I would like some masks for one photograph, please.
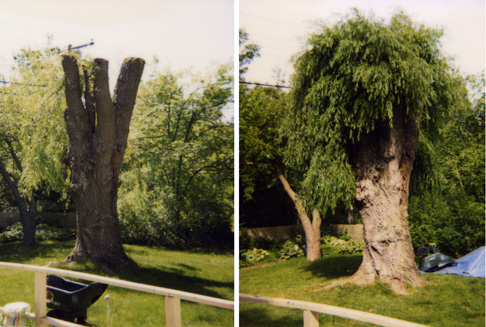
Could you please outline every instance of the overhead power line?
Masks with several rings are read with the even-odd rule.
[[[282,85],[278,85],[264,84],[255,82],[251,82],[239,81],[240,84],[253,85],[266,87],[270,87],[283,88],[291,89],[291,87]]]
[[[256,15],[245,13],[240,12],[240,15],[242,15],[257,18],[262,20],[271,21],[277,23],[282,24],[299,27],[302,28],[306,28],[306,26],[299,24],[292,23],[279,20],[273,19],[266,17]]]
[[[21,85],[30,86],[43,87],[47,87],[47,85],[33,84],[24,83],[14,82],[0,80],[0,83],[5,84]]]

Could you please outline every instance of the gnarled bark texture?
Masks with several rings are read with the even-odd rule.
[[[92,69],[84,68],[85,86],[83,95],[78,65],[75,56],[64,55],[62,63],[65,74],[65,94],[68,107],[64,115],[69,138],[69,145],[67,159],[71,173],[70,184],[77,215],[77,236],[75,248],[66,260],[73,262],[83,262],[89,259],[107,272],[112,272],[118,268],[126,268],[132,264],[123,249],[117,213],[117,193],[119,176],[127,143],[130,122],[145,61],[137,58],[126,59],[122,66],[113,97],[110,96],[108,74],[108,61],[96,58]]]
[[[359,269],[353,277],[354,282],[361,284],[369,284],[377,280],[387,283],[398,293],[407,293],[405,285],[419,286],[424,284],[424,280],[420,275],[414,260],[414,254],[407,220],[409,189],[409,183],[418,140],[419,126],[414,120],[405,120],[404,116],[399,110],[394,111],[393,128],[386,123],[376,127],[374,131],[367,135],[356,145],[352,160],[356,178],[356,195],[359,211],[363,219],[365,244],[363,254],[363,260]]]
[[[318,210],[314,208],[312,212],[312,221],[309,217],[299,196],[291,187],[285,176],[281,170],[277,170],[278,177],[287,193],[294,203],[303,227],[306,238],[307,252],[306,257],[308,261],[314,261],[321,258],[320,242],[321,236],[320,230],[321,222],[321,218]]]

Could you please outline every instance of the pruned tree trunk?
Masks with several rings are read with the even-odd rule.
[[[65,119],[69,140],[67,159],[71,173],[70,180],[70,187],[76,209],[77,229],[76,246],[66,260],[73,262],[83,262],[89,259],[107,272],[111,273],[118,268],[122,269],[132,265],[123,248],[117,212],[117,195],[119,175],[127,145],[129,126],[144,65],[144,60],[136,58],[126,59],[122,66],[113,97],[110,96],[108,74],[108,61],[96,58],[92,69],[84,68],[84,96],[81,85],[79,70],[76,58],[71,55],[64,55],[62,63],[65,74],[65,92],[67,104]]]
[[[278,177],[287,193],[294,203],[304,230],[306,238],[307,251],[307,255],[306,257],[308,261],[314,261],[322,257],[320,248],[321,236],[320,228],[321,224],[321,218],[317,209],[313,208],[312,213],[312,220],[310,219],[298,194],[294,192],[282,171],[278,169],[277,172]]]
[[[356,195],[359,211],[363,219],[364,231],[364,243],[363,260],[359,269],[353,277],[354,282],[361,284],[369,284],[377,280],[389,284],[397,293],[407,293],[406,285],[419,286],[424,284],[424,280],[420,275],[414,260],[414,254],[407,220],[409,189],[409,183],[418,140],[418,124],[414,121],[406,121],[400,112],[394,112],[393,128],[387,125],[376,127],[374,131],[364,137],[357,145],[353,160],[353,166],[356,176]]]

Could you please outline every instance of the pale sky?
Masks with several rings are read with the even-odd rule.
[[[133,56],[142,57],[149,63],[155,55],[160,59],[158,67],[178,71],[192,68],[194,72],[213,70],[220,64],[233,61],[234,43],[234,4],[232,0],[109,0],[0,0],[0,38],[2,42],[0,49],[0,74],[4,74],[11,63],[13,54],[23,47],[39,48],[52,47],[67,49],[69,44],[76,46],[88,43],[93,39],[95,45],[81,49],[82,53],[94,57],[101,57],[110,60],[110,76],[112,71],[117,75],[122,61],[126,57]],[[47,35],[53,35],[52,43],[48,46]]]
[[[290,58],[300,51],[311,30],[312,22],[321,20],[330,25],[334,24],[354,7],[368,15],[372,13],[388,22],[393,13],[400,9],[404,10],[415,22],[429,26],[443,29],[445,34],[442,38],[443,50],[447,56],[455,57],[454,65],[464,74],[477,74],[484,70],[485,64],[485,0],[322,0],[239,0],[239,25],[249,34],[251,42],[256,43],[261,46],[261,57],[256,59],[250,64],[248,72],[245,77],[248,82],[272,83],[276,82],[276,70],[280,69],[284,75],[287,84],[293,71]]]

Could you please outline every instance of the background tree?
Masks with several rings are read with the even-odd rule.
[[[95,59],[93,63],[83,67],[84,84],[81,79],[76,55],[63,55],[62,64],[65,75],[65,92],[67,107],[65,119],[69,140],[67,159],[71,173],[69,185],[76,208],[77,234],[75,247],[66,260],[73,262],[83,262],[89,259],[107,272],[112,272],[116,268],[125,268],[132,265],[123,249],[117,211],[117,200],[118,180],[126,148],[130,122],[144,65],[144,60],[136,58],[125,59],[112,98],[109,91],[108,62],[103,59]]]
[[[125,171],[122,177],[120,205],[125,238],[140,242],[155,243],[178,248],[193,248],[197,247],[227,249],[233,248],[233,234],[231,230],[233,207],[233,142],[234,124],[223,119],[223,110],[232,100],[233,81],[230,73],[232,66],[222,64],[217,71],[206,76],[190,76],[168,72],[157,74],[141,87],[136,113],[133,119],[133,132],[130,137],[129,155]],[[140,225],[142,220],[146,230],[140,230]]]
[[[239,72],[240,80],[245,73],[248,69],[248,65],[250,64],[252,60],[260,56],[260,47],[253,43],[248,43],[249,39],[249,35],[244,30],[240,29],[239,32],[239,45],[240,49],[239,56]]]
[[[322,31],[311,36],[308,41],[307,50],[296,61],[296,72],[293,82],[293,104],[285,127],[288,144],[286,162],[302,174],[302,196],[307,207],[315,206],[322,212],[336,207],[341,200],[350,203],[355,196],[364,226],[364,241],[363,262],[352,280],[359,284],[369,284],[377,280],[390,284],[396,292],[406,292],[405,284],[418,286],[424,283],[416,266],[407,218],[409,184],[419,135],[432,135],[445,114],[461,96],[461,84],[452,72],[440,51],[440,31],[416,25],[403,13],[395,14],[388,25],[382,21],[365,17],[355,10],[352,15],[332,27],[323,26]]]
[[[321,257],[320,244],[321,232],[320,234],[321,218],[319,212],[316,208],[312,208],[309,213],[298,194],[292,187],[287,177],[290,172],[283,163],[282,154],[285,144],[279,140],[279,129],[281,122],[287,111],[288,95],[279,88],[258,87],[252,88],[240,84],[240,176],[243,193],[244,201],[251,201],[256,194],[257,184],[265,188],[273,184],[278,180],[292,202],[305,232],[307,248],[307,260],[313,261]],[[248,39],[248,35],[240,30],[240,80],[243,80],[243,75],[251,59],[258,55],[258,46],[246,43]]]
[[[66,137],[62,123],[62,113],[65,106],[64,99],[60,91],[62,87],[62,70],[56,49],[42,50],[24,49],[14,56],[15,64],[9,78],[8,87],[2,87],[1,99],[0,136],[0,171],[4,180],[10,189],[16,205],[19,211],[23,228],[23,244],[30,245],[35,243],[36,219],[39,197],[44,198],[51,192],[62,194],[60,198],[66,198],[66,169],[61,160],[65,153],[65,147]]]
[[[485,142],[484,138],[485,106],[484,71],[481,76],[472,76],[467,79],[470,102],[465,102],[452,108],[445,123],[440,129],[436,144],[433,148],[424,140],[417,156],[417,164],[413,174],[410,203],[410,226],[414,247],[423,246],[430,242],[436,243],[442,252],[455,257],[466,254],[483,245],[485,241],[484,216],[485,186],[484,182]]]

